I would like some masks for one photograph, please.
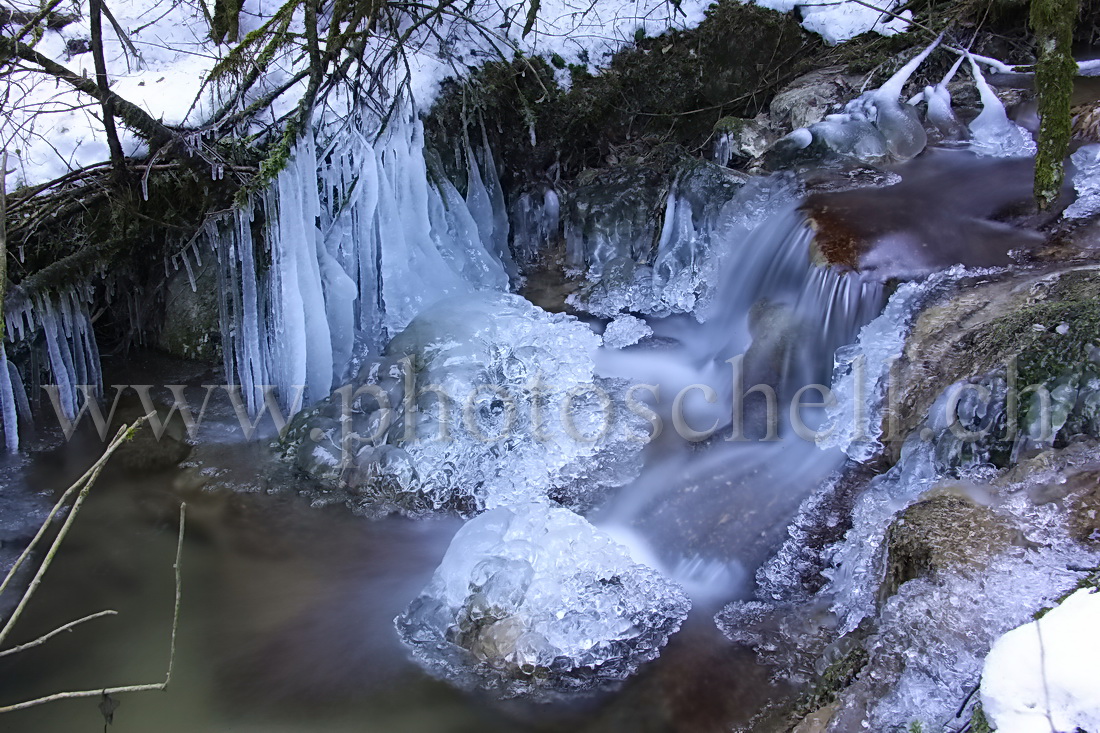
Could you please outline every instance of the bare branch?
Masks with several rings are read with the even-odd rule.
[[[175,590],[173,616],[170,639],[169,659],[164,682],[112,687],[89,690],[62,692],[6,706],[0,707],[0,714],[28,708],[66,699],[98,697],[108,695],[136,692],[157,691],[164,691],[170,683],[173,670],[182,590],[181,562],[185,530],[186,503],[180,503],[179,531],[174,565],[175,577]]]
[[[39,646],[55,636],[67,631],[83,623],[103,617],[117,615],[117,611],[111,610],[105,610],[84,617],[68,623],[55,629],[48,633],[41,636],[34,640],[15,647],[0,651],[0,657],[11,655],[17,653]]]

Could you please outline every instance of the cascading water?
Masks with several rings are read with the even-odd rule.
[[[883,298],[882,285],[830,267],[818,267],[810,259],[813,233],[798,208],[795,190],[782,178],[751,182],[724,210],[722,228],[711,235],[722,259],[710,306],[699,315],[704,322],[677,316],[648,322],[662,344],[625,350],[603,349],[599,371],[642,384],[660,385],[662,400],[655,406],[665,423],[665,437],[651,445],[643,477],[624,489],[600,522],[617,536],[643,549],[700,598],[719,598],[746,592],[751,572],[771,551],[780,531],[805,495],[844,460],[838,452],[818,450],[812,436],[823,415],[814,408],[799,411],[804,428],[789,423],[787,409],[796,393],[806,385],[827,384],[835,350],[853,340],[859,329],[879,312]],[[690,539],[701,528],[712,535],[703,542]],[[743,516],[721,518],[732,506],[740,507]],[[686,522],[700,523],[686,532],[676,528]],[[818,393],[812,392],[802,402],[812,402]],[[673,395],[688,395],[674,405]]]

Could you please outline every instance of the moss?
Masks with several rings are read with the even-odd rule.
[[[1042,301],[1023,306],[969,334],[961,344],[961,348],[972,351],[975,364],[993,365],[1009,356],[1016,356],[1017,383],[1020,387],[1046,383],[1063,375],[1082,371],[1089,362],[1089,355],[1094,345],[1100,342],[1100,281],[1093,272],[1066,273],[1050,286]],[[1063,323],[1069,328],[1064,335],[1057,330]]]
[[[1078,10],[1078,0],[1031,0],[1030,22],[1035,34],[1039,53],[1035,74],[1040,124],[1035,170],[1035,198],[1041,209],[1049,208],[1058,196],[1064,179],[1064,161],[1068,151],[1072,125],[1071,114],[1071,100],[1077,65],[1072,56],[1072,38]]]
[[[979,701],[972,710],[971,716],[970,727],[971,733],[993,733],[994,730],[985,715],[981,704]]]
[[[556,166],[556,176],[570,181],[583,170],[647,156],[659,145],[671,143],[689,150],[697,150],[712,137],[717,120],[727,117],[752,117],[764,110],[777,90],[817,64],[822,54],[830,52],[819,38],[804,31],[795,16],[729,0],[718,0],[696,28],[640,39],[636,44],[617,53],[598,76],[580,66],[570,67],[571,83],[567,91],[554,81],[554,61],[523,57],[483,65],[463,83],[448,81],[426,123],[427,138],[441,155],[447,173],[461,173],[466,168],[460,157],[466,138],[480,139],[482,120],[486,121],[491,145],[504,164],[506,188],[542,178]]]
[[[857,642],[851,650],[828,667],[812,690],[802,695],[797,702],[791,717],[792,720],[800,720],[810,713],[834,702],[840,693],[852,683],[869,661],[869,653]]]

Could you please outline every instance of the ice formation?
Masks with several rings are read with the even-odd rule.
[[[1073,168],[1073,184],[1076,191],[1076,200],[1064,211],[1064,216],[1071,219],[1086,218],[1100,210],[1100,144],[1083,145],[1070,156]]]
[[[987,83],[977,62],[970,57],[970,66],[982,101],[982,110],[969,126],[971,137],[970,148],[980,154],[1001,157],[1011,157],[1035,155],[1036,145],[1030,134],[1008,118],[1003,104]]]
[[[266,220],[261,241],[253,238],[256,205],[241,207],[230,221],[208,224],[207,236],[220,258],[224,306],[222,325],[226,373],[240,385],[253,413],[262,405],[261,385],[275,385],[285,406],[309,404],[328,395],[335,381],[342,379],[356,350],[378,354],[388,338],[408,325],[418,313],[443,298],[482,291],[506,291],[513,266],[507,252],[507,217],[489,150],[481,150],[482,163],[471,162],[471,195],[465,201],[449,181],[430,176],[424,156],[422,123],[411,115],[391,123],[386,136],[372,145],[353,124],[319,157],[308,134],[300,140],[289,163],[259,203]],[[267,251],[272,266],[264,272],[257,264]]]
[[[828,409],[828,418],[817,441],[822,449],[839,447],[852,459],[861,462],[870,461],[882,448],[880,441],[890,370],[895,361],[900,358],[912,322],[923,306],[968,273],[964,267],[957,266],[920,280],[904,283],[893,294],[881,314],[861,329],[857,342],[837,349],[832,384],[836,403]]]
[[[598,228],[578,232],[578,223],[566,221],[566,236],[572,240],[571,265],[584,271],[590,283],[582,292],[571,295],[568,302],[576,307],[605,318],[614,318],[625,312],[661,316],[673,313],[691,313],[699,320],[707,320],[712,309],[712,297],[735,258],[769,257],[771,252],[753,253],[749,237],[761,224],[795,200],[798,191],[791,177],[784,175],[754,177],[743,183],[714,174],[712,165],[699,167],[681,177],[666,196],[663,221],[654,253],[648,253],[654,232],[641,231],[624,238],[617,229],[621,218],[649,219],[647,212],[622,214],[609,210],[590,212],[589,218],[611,219]]]
[[[621,315],[607,325],[603,335],[604,345],[609,348],[624,348],[635,344],[653,334],[652,330],[644,320],[630,315]]]
[[[977,684],[987,652],[1000,634],[1022,623],[1077,583],[1100,556],[1069,538],[1061,509],[1054,503],[1037,504],[1031,491],[1052,477],[1042,473],[1014,479],[999,478],[990,464],[993,453],[1006,451],[998,433],[1004,426],[1005,382],[990,374],[958,394],[958,433],[949,427],[948,405],[960,384],[948,389],[906,441],[899,463],[855,494],[842,480],[829,481],[804,504],[788,543],[758,575],[760,601],[730,604],[715,619],[730,639],[750,644],[782,676],[798,680],[824,673],[827,666],[861,647],[867,661],[840,697],[831,725],[840,731],[865,727],[871,730],[907,729],[917,721],[926,729],[947,729],[961,723],[957,714],[967,689]],[[887,532],[901,511],[933,490],[962,492],[984,505],[992,520],[1019,532],[1018,540],[997,549],[979,572],[948,567],[901,584],[896,593],[883,597]],[[964,542],[974,528],[960,527],[950,542]],[[1047,471],[1058,481],[1075,458],[1065,458],[1064,468]],[[838,526],[844,538],[834,545],[826,544]],[[848,501],[853,505],[850,528],[845,529]],[[860,622],[871,615],[876,620],[871,630]],[[964,433],[991,432],[974,441]],[[1089,465],[1088,451],[1081,451],[1080,465]],[[974,385],[989,390],[983,400]],[[813,578],[827,575],[824,587]],[[830,607],[837,620],[822,614]]]
[[[523,504],[484,513],[463,526],[455,536],[431,582],[395,622],[401,637],[428,671],[468,687],[485,687],[507,697],[588,689],[623,680],[645,662],[653,659],[686,617],[691,604],[680,588],[648,567],[634,563],[626,549],[574,513],[542,504]]]
[[[848,103],[842,112],[829,115],[822,121],[793,132],[777,144],[781,148],[796,150],[805,148],[816,142],[835,153],[874,163],[886,159],[906,160],[919,154],[927,143],[927,134],[914,107],[899,100],[906,83],[919,66],[939,43],[937,39],[900,69],[877,89],[866,92]]]
[[[967,129],[956,116],[952,107],[952,98],[947,86],[957,72],[966,57],[961,54],[940,82],[934,86],[926,86],[921,98],[926,102],[926,119],[938,133],[943,141],[956,141],[965,139],[969,134]]]
[[[953,476],[966,469],[989,464],[993,440],[966,440],[964,431],[993,433],[999,421],[1004,420],[1005,381],[998,377],[988,377],[978,383],[987,392],[983,401],[981,390],[965,388],[966,382],[955,383],[945,390],[930,409],[926,421],[905,439],[898,462],[888,472],[873,479],[858,499],[852,513],[852,529],[831,554],[832,568],[826,572],[829,582],[826,590],[834,598],[833,611],[839,616],[842,633],[853,631],[865,617],[873,614],[878,586],[883,576],[885,532],[895,514],[910,504],[944,477]]]
[[[43,352],[41,362],[47,363],[56,391],[51,395],[60,417],[72,422],[80,412],[86,395],[98,396],[102,383],[99,353],[88,308],[92,295],[87,287],[77,286],[52,295],[37,295],[19,299],[5,314],[5,331],[8,343],[15,344],[25,343],[33,350]],[[18,421],[31,419],[29,404],[20,374],[5,352],[0,358],[0,414],[3,418],[6,448],[14,453],[19,448]],[[38,385],[38,374],[29,375],[32,385]],[[40,363],[38,359],[33,359],[32,365]],[[41,343],[35,343],[40,333]]]
[[[546,186],[541,190],[527,191],[516,197],[511,207],[512,248],[519,263],[526,266],[535,263],[542,254],[550,249],[557,239],[560,225],[560,199],[553,187]]]
[[[620,485],[636,476],[649,423],[630,421],[614,407],[623,403],[620,384],[595,377],[593,356],[601,340],[572,316],[547,313],[514,294],[477,294],[444,301],[422,313],[388,345],[384,358],[368,361],[347,391],[369,384],[386,391],[392,412],[387,414],[376,398],[344,410],[353,400],[340,390],[319,406],[303,413],[288,437],[299,465],[315,478],[365,494],[363,508],[371,512],[400,511],[412,515],[448,510],[469,516],[484,509],[552,498],[572,508],[586,507],[599,499],[606,487]]]
[[[1045,733],[1049,731],[1100,730],[1100,606],[1100,592],[1095,589],[1080,589],[1039,619],[1008,632],[997,640],[986,658],[982,673],[981,698],[984,711],[992,724],[999,730],[1015,733]]]

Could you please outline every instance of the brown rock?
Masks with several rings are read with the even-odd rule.
[[[904,583],[912,579],[935,576],[944,572],[981,568],[993,557],[1023,539],[1006,518],[964,496],[947,488],[941,493],[913,504],[900,515],[890,527],[887,537],[887,574],[880,593],[883,598],[889,597]]]

